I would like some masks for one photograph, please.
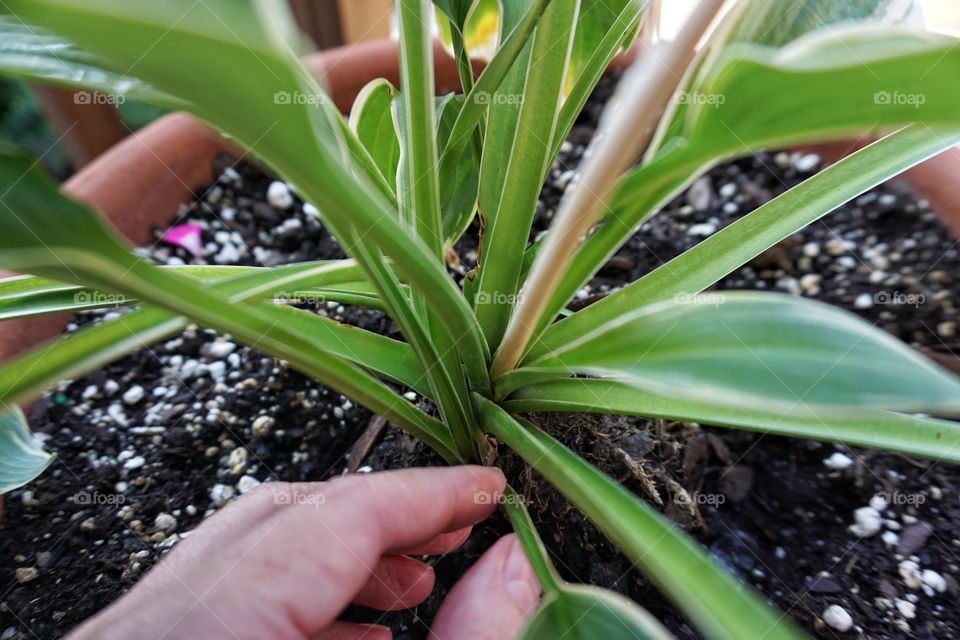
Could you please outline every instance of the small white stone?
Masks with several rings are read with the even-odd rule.
[[[133,405],[142,400],[145,394],[143,387],[139,385],[135,385],[125,392],[122,397],[124,404]]]
[[[269,186],[267,190],[267,199],[270,205],[278,209],[285,210],[293,205],[294,199],[287,184],[279,181],[274,181]]]
[[[234,494],[234,489],[232,486],[221,484],[215,484],[210,491],[210,497],[211,501],[215,507],[220,507],[227,503]]]
[[[313,205],[309,203],[305,203],[303,206],[303,213],[306,215],[319,218],[320,214],[319,210]]]
[[[154,520],[154,526],[161,531],[173,531],[177,526],[177,520],[173,515],[166,513],[159,513]]]
[[[261,437],[267,436],[275,423],[275,419],[269,416],[262,415],[256,418],[253,423],[252,428],[254,435]]]
[[[885,545],[892,548],[897,546],[899,543],[899,535],[891,531],[887,531],[882,534],[881,538]]]
[[[838,605],[831,605],[824,610],[822,617],[823,621],[830,627],[836,630],[843,632],[850,630],[853,625],[853,620],[849,613],[842,607]]]
[[[835,452],[828,458],[823,460],[824,465],[831,470],[843,470],[849,468],[854,462],[852,458],[840,452]]]
[[[922,575],[919,569],[917,562],[910,560],[904,560],[899,563],[898,568],[898,572],[906,586],[911,589],[919,589],[923,583],[922,579]]]
[[[870,507],[880,512],[884,511],[889,506],[889,502],[884,496],[880,495],[876,495],[871,498],[869,505]]]
[[[853,306],[857,309],[867,309],[873,307],[874,303],[874,299],[872,295],[868,293],[863,293],[858,296],[854,301]]]
[[[895,603],[898,610],[904,619],[912,619],[916,617],[916,608],[914,604],[905,600],[897,599]]]
[[[119,384],[115,381],[111,379],[107,381],[104,385],[104,390],[107,395],[112,395],[116,393],[119,389]]]
[[[134,470],[140,468],[144,466],[146,462],[142,456],[135,456],[128,459],[124,464],[124,469],[130,470]]]
[[[89,385],[83,390],[81,397],[84,400],[89,400],[98,396],[99,390],[96,385]]]
[[[870,537],[879,532],[882,526],[882,519],[879,512],[875,509],[871,507],[863,507],[858,509],[854,513],[855,523],[847,528],[849,532],[859,537]]]
[[[214,358],[221,359],[226,357],[236,349],[236,345],[228,341],[218,340],[210,344],[209,351],[210,356]]]
[[[819,256],[821,250],[820,245],[814,242],[809,242],[804,245],[803,250],[803,254],[808,257],[813,258]]]
[[[221,264],[233,264],[240,260],[240,254],[237,248],[232,244],[227,244],[223,245],[219,252],[213,258],[214,262]]]
[[[701,223],[690,227],[687,231],[687,236],[695,236],[704,237],[709,236],[716,232],[716,226],[708,223]]]
[[[233,450],[230,454],[228,458],[227,466],[236,473],[241,472],[247,463],[248,457],[248,451],[244,448],[240,447]]]
[[[947,588],[947,583],[943,576],[935,571],[928,569],[922,571],[922,580],[924,584],[938,593],[944,593]]]
[[[225,362],[221,361],[216,361],[208,364],[208,373],[212,379],[219,380],[223,378],[226,372],[226,366]]]
[[[237,484],[237,488],[242,495],[252,490],[261,484],[259,480],[246,474],[245,476],[241,477]]]
[[[821,161],[821,158],[815,154],[806,154],[796,159],[793,163],[795,169],[800,172],[808,173],[817,168]]]

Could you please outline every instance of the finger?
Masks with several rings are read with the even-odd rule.
[[[431,640],[504,640],[516,638],[536,606],[540,595],[540,588],[524,552],[514,534],[502,538],[486,552],[452,589],[438,612],[431,630]]]
[[[421,545],[399,552],[400,555],[419,556],[436,556],[451,553],[460,547],[469,537],[472,531],[472,527],[465,527],[454,531],[440,534],[431,540]]]
[[[420,604],[429,596],[434,586],[435,580],[433,569],[420,561],[401,556],[384,556],[374,570],[373,574],[353,599],[353,603],[384,611],[395,611],[411,608]]]
[[[440,534],[465,528],[488,516],[495,507],[495,498],[506,485],[501,471],[484,467],[451,467],[353,475],[325,483],[292,484],[275,487],[289,493],[273,515],[246,533],[236,553],[244,557],[243,563],[230,558],[216,586],[202,599],[214,612],[237,610],[233,585],[244,585],[248,601],[258,602],[257,611],[239,611],[236,615],[261,617],[264,611],[284,611],[291,624],[305,635],[328,627],[368,582],[383,555],[425,544]]]
[[[392,640],[392,632],[388,627],[370,624],[358,624],[336,621],[328,628],[310,636],[310,640]]]

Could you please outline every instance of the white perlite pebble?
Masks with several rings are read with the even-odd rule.
[[[159,513],[154,520],[154,525],[158,530],[165,531],[173,531],[177,526],[177,520],[173,515],[166,513]]]
[[[293,205],[294,199],[289,188],[285,183],[278,181],[274,181],[269,186],[267,190],[267,199],[270,205],[278,209],[285,210]]]
[[[122,397],[124,403],[130,405],[135,404],[142,400],[145,394],[143,387],[136,384],[125,392]]]
[[[874,509],[881,512],[885,510],[889,506],[889,502],[883,495],[877,495],[872,497],[869,503],[869,506]]]
[[[235,344],[227,341],[222,341],[218,340],[210,344],[209,349],[209,353],[211,357],[219,359],[225,358],[235,350],[236,346]]]
[[[234,495],[234,488],[230,486],[222,484],[215,484],[210,491],[210,497],[211,501],[215,507],[221,507],[228,502],[230,498]]]
[[[849,613],[842,607],[838,605],[830,605],[822,614],[823,621],[830,627],[836,630],[843,632],[850,630],[853,625],[853,620]]]
[[[849,532],[859,537],[870,537],[879,532],[882,526],[882,519],[880,513],[875,509],[871,507],[864,507],[857,509],[854,513],[854,517],[855,523],[847,528]]]
[[[917,563],[911,560],[904,560],[899,563],[898,568],[898,572],[906,586],[911,589],[919,589],[923,583],[922,576]]]
[[[874,305],[874,301],[873,297],[869,293],[865,293],[858,296],[854,301],[854,307],[858,309],[865,309],[870,308]]]
[[[899,535],[891,531],[887,531],[882,534],[881,538],[885,545],[889,547],[896,547],[899,543]]]
[[[306,215],[319,218],[320,214],[319,210],[313,205],[309,203],[305,203],[303,206],[303,213]]]
[[[81,398],[84,400],[88,400],[97,397],[99,390],[96,385],[89,385],[83,390]]]
[[[932,570],[927,569],[922,572],[922,578],[923,584],[938,593],[944,593],[947,588],[947,584],[945,578],[938,573]]]
[[[128,459],[124,464],[124,469],[130,470],[134,470],[140,468],[144,466],[146,462],[142,456],[136,456]]]
[[[253,421],[252,430],[255,436],[262,437],[267,436],[275,423],[275,419],[269,416],[260,416]]]
[[[896,607],[904,619],[913,619],[916,615],[916,608],[914,604],[905,600],[897,599],[896,602]]]
[[[835,452],[828,458],[823,460],[824,465],[831,470],[843,470],[848,468],[855,462],[850,457],[840,452]]]
[[[795,170],[802,172],[807,173],[812,171],[820,164],[821,160],[819,156],[815,154],[806,154],[796,159],[793,163]]]
[[[245,475],[237,482],[237,488],[242,495],[252,490],[261,484],[259,480],[249,475]]]
[[[708,223],[702,223],[691,226],[687,231],[687,236],[699,236],[704,237],[709,236],[716,232],[716,226]]]

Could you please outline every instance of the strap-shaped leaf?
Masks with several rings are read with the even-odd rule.
[[[397,91],[386,79],[377,79],[366,85],[358,95],[350,114],[349,123],[351,129],[367,151],[374,164],[387,183],[391,185],[395,195],[400,151],[399,137],[394,125],[392,110],[392,104]]]
[[[496,405],[480,396],[473,395],[484,427],[518,454],[562,493],[638,566],[707,637],[733,640],[760,638],[771,640],[799,639],[804,637],[785,617],[772,610],[754,590],[730,575],[680,529],[604,474],[529,422],[516,420]]]
[[[468,144],[458,162],[440,163],[441,205],[444,233],[444,237],[448,245],[452,245],[468,228],[476,213],[478,197],[481,152],[477,144]],[[437,138],[440,149],[445,146],[464,102],[464,96],[451,94],[439,99],[437,108],[438,130]]]
[[[202,3],[180,0],[157,3],[129,3],[118,0],[14,0],[7,5],[17,15],[53,29],[120,66],[135,66],[139,77],[189,102],[192,111],[232,135],[241,145],[253,150],[320,210],[326,224],[345,245],[352,235],[366,244],[389,256],[404,281],[415,283],[442,322],[439,329],[453,341],[471,377],[483,387],[489,351],[467,304],[428,246],[401,225],[395,210],[362,175],[365,171],[351,160],[349,145],[343,145],[342,122],[333,105],[288,47],[292,39],[292,20],[281,4],[250,0],[212,0]],[[366,261],[361,266],[384,300],[384,283],[373,277],[376,266]]]
[[[530,350],[527,358],[533,358],[564,343],[575,339],[603,322],[645,305],[670,300],[679,295],[695,295],[795,232],[893,176],[959,143],[960,134],[955,131],[933,130],[915,125],[890,135],[834,164],[720,231],[685,253],[597,303],[550,327]],[[619,238],[625,237],[641,210],[654,211],[675,186],[670,177],[658,173],[658,163],[634,177],[647,176],[648,180],[630,179],[618,195],[617,215],[611,216],[585,245],[552,301],[552,308],[562,305],[581,280],[593,274],[588,265],[599,265]]]
[[[503,183],[493,208],[480,211],[485,217],[485,231],[482,239],[478,280],[478,298],[486,301],[476,306],[475,311],[489,343],[496,344],[504,332],[518,290],[521,265],[543,178],[549,166],[552,141],[558,117],[564,80],[568,66],[572,37],[579,0],[553,0],[537,27],[530,53],[530,70],[526,75],[522,92],[501,97],[521,103]],[[487,136],[499,136],[491,121]]]
[[[682,398],[653,393],[621,381],[579,378],[567,378],[523,387],[513,393],[504,405],[510,412],[578,412],[626,415],[697,422],[703,424],[886,450],[960,463],[960,423],[866,408],[852,410],[799,404],[774,410],[745,404],[738,406],[710,402],[693,395]]]
[[[128,74],[109,70],[105,61],[76,47],[73,43],[43,28],[28,24],[11,15],[0,15],[0,71],[31,81],[56,84],[76,88],[82,88],[177,109],[185,107],[182,101],[155,89]]]
[[[17,407],[0,412],[0,495],[28,483],[42,473],[54,457],[46,452],[32,436],[26,423],[24,415]]]
[[[558,638],[573,640],[593,640],[601,638],[629,638],[633,640],[669,640],[674,637],[649,613],[618,593],[600,588],[577,585],[565,585],[558,593],[547,595],[520,635],[521,640],[554,640]]]
[[[0,183],[8,187],[0,211],[0,266],[19,272],[28,272],[52,279],[85,284],[133,297],[222,332],[230,334],[240,341],[287,360],[296,368],[347,395],[376,412],[389,416],[453,461],[460,457],[447,446],[445,429],[416,410],[385,385],[355,365],[331,353],[326,345],[315,338],[279,321],[271,315],[276,309],[271,303],[244,304],[235,302],[226,294],[201,285],[190,278],[154,267],[126,249],[95,212],[62,196],[55,185],[27,159],[19,156],[0,156]]]
[[[622,379],[651,392],[676,398],[692,397],[726,405],[791,406],[802,404],[878,408],[924,412],[960,413],[960,381],[896,340],[850,313],[831,306],[788,295],[724,292],[689,304],[670,302],[647,306],[616,318],[573,341],[529,363],[530,370],[560,370],[572,373],[589,373]]]
[[[597,51],[602,49],[602,44],[611,31],[617,31],[618,26],[626,22],[632,25],[632,29],[621,36],[618,43],[619,48],[628,47],[632,43],[632,39],[637,33],[638,19],[650,0],[581,0],[571,56],[569,75],[570,85],[575,84],[583,73],[588,70],[590,61]]]

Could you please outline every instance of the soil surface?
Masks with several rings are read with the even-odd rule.
[[[340,474],[438,463],[422,446],[338,394],[290,370],[286,364],[194,326],[186,331],[49,392],[31,408],[30,421],[58,458],[43,477],[8,496],[0,541],[0,638],[57,638],[116,599],[203,519],[260,482],[321,480]],[[610,416],[536,415],[531,418],[691,532],[721,563],[754,586],[816,638],[960,638],[957,598],[960,573],[960,478],[954,466],[870,451],[683,423]],[[788,239],[721,282],[718,289],[764,289],[816,298],[848,309],[954,368],[958,341],[955,276],[960,265],[956,243],[931,211],[900,185],[888,183]],[[343,256],[314,211],[254,166],[223,160],[218,181],[181,212],[175,223],[193,222],[204,228],[202,258],[159,242],[143,251],[160,263],[271,265]],[[648,222],[578,297],[580,307],[646,273],[819,170],[817,157],[780,153],[759,155],[716,168]],[[498,460],[525,495],[547,545],[565,578],[617,589],[642,603],[680,638],[700,637],[666,600],[575,509],[505,449]],[[415,611],[384,615],[355,607],[345,614],[349,618],[392,625],[396,638],[423,638],[445,592],[491,542],[510,528],[501,516],[482,524],[459,552],[431,560],[439,580],[432,597]],[[545,229],[589,142],[610,84],[606,80],[572,132],[542,194],[535,234]],[[382,314],[323,303],[315,312],[392,336],[396,330]],[[461,276],[475,261],[475,244],[459,246]],[[363,434],[378,434],[362,457],[350,449]],[[115,312],[82,314],[70,329],[108,317]],[[846,615],[853,621],[849,631],[837,630]]]

